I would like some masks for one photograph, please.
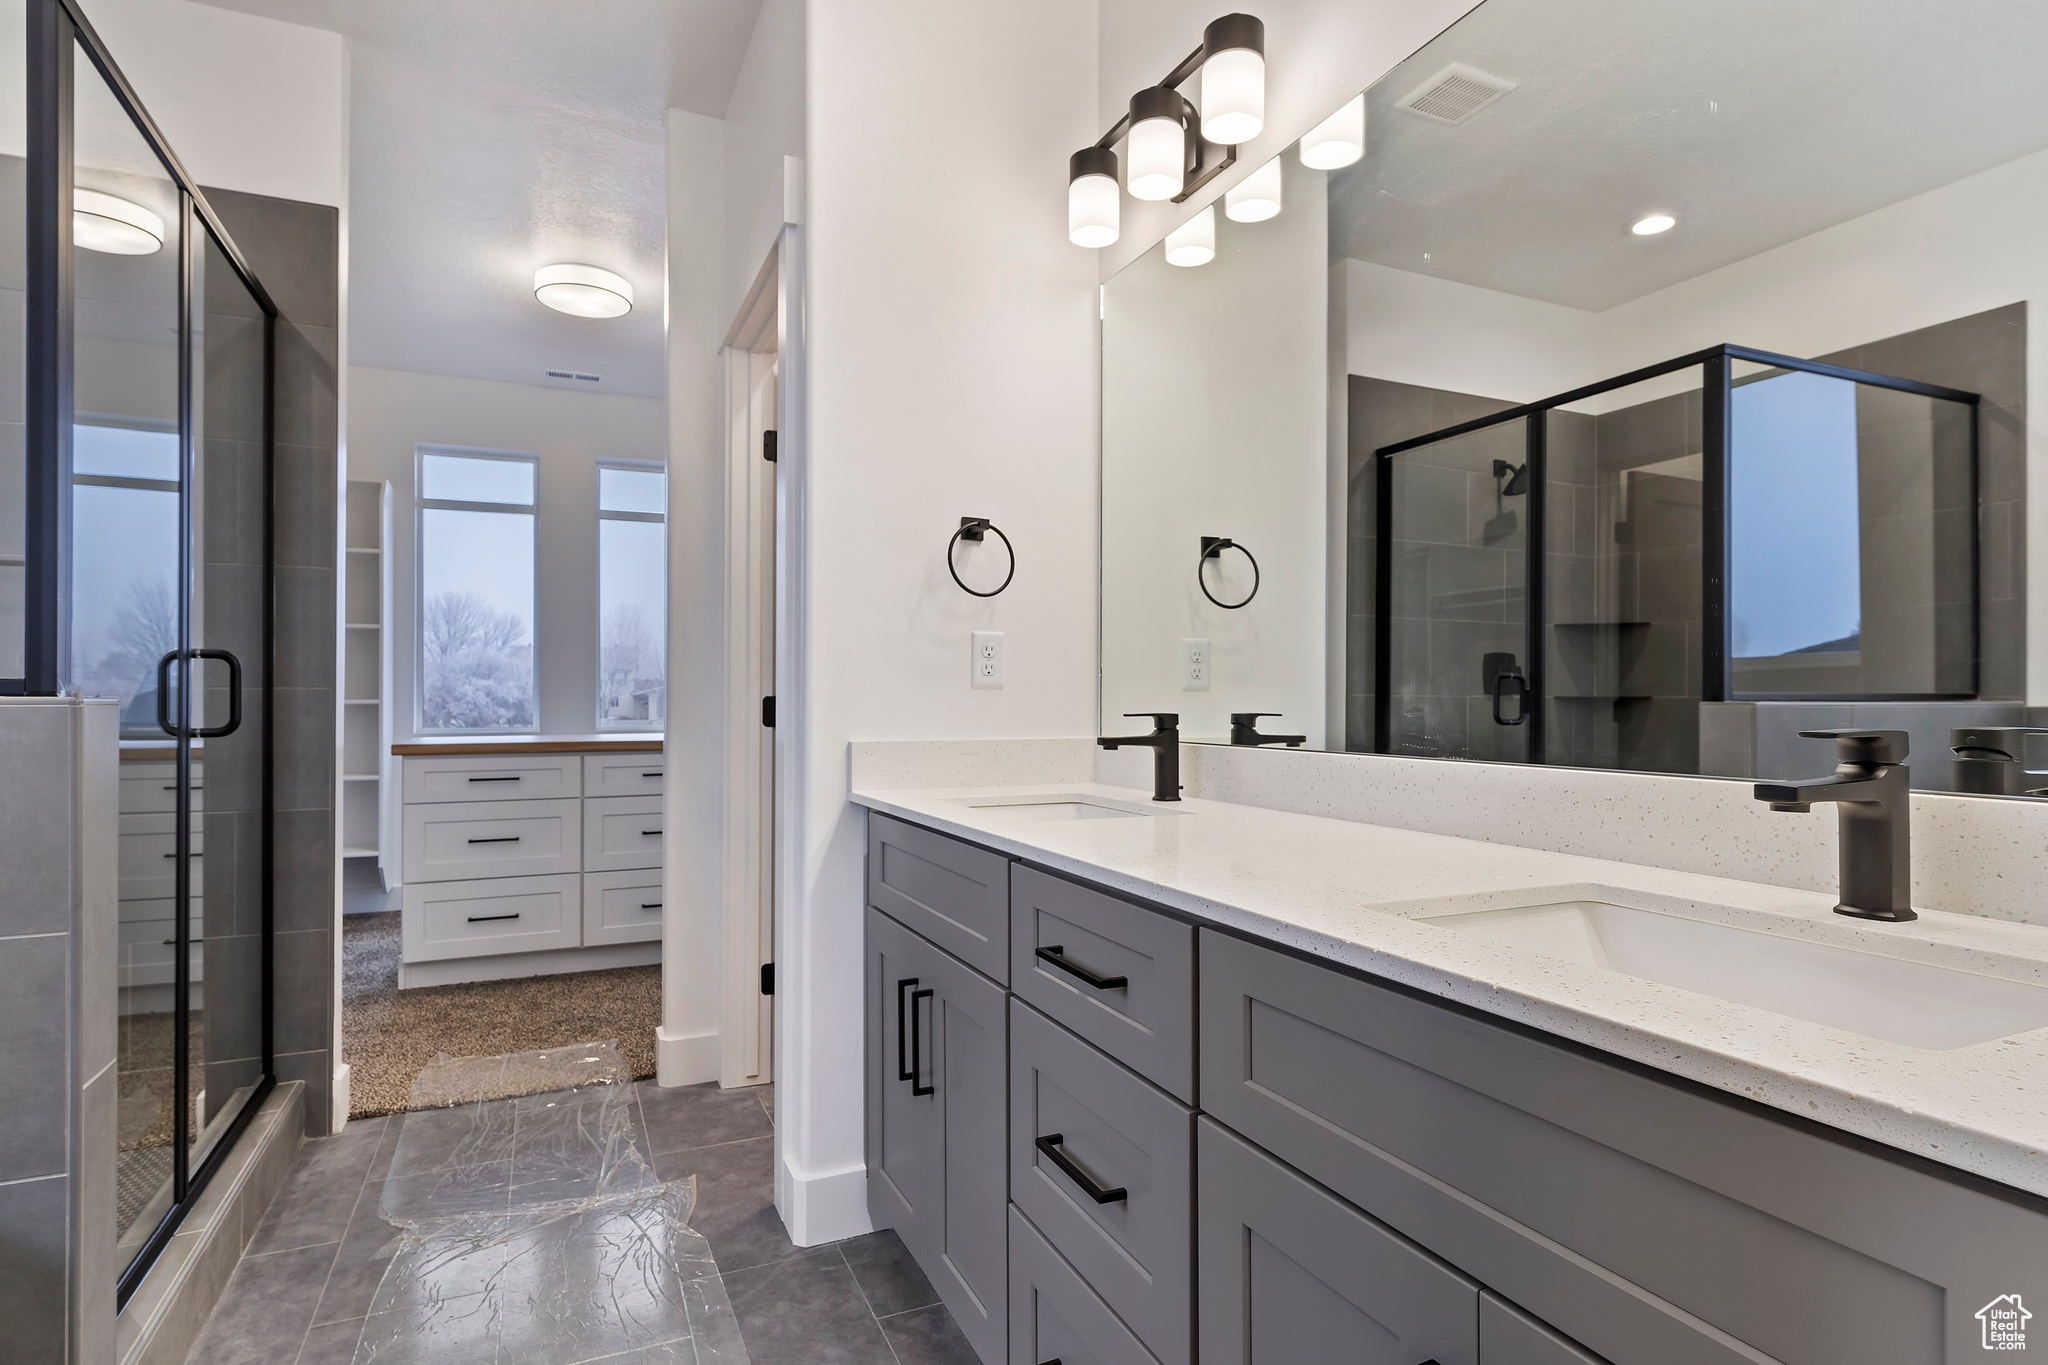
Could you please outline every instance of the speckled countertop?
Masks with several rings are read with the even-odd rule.
[[[1145,792],[1096,784],[1059,785],[854,791],[858,803],[1189,914],[1303,950],[1507,1019],[2019,1188],[2048,1196],[2048,1028],[1942,1051],[1887,1041],[1516,948],[1416,919],[1483,909],[1599,898],[1810,942],[1866,950],[2036,986],[2048,986],[2048,929],[1935,911],[1900,926],[1835,916],[1830,895],[1194,798],[1151,818],[1037,821],[967,800],[1072,792],[1146,807]]]

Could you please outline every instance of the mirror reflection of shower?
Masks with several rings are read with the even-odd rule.
[[[1529,465],[1526,461],[1518,466],[1498,457],[1492,461],[1492,476],[1495,482],[1495,513],[1482,528],[1482,542],[1491,545],[1513,534],[1518,525],[1516,513],[1504,505],[1504,498],[1526,495]]]

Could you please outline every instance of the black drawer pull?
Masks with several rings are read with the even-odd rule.
[[[643,771],[640,775],[644,778],[660,778],[664,775],[660,769],[653,771]]]
[[[922,1000],[935,998],[935,990],[931,988],[921,988],[913,991],[910,996],[911,1050],[911,1093],[915,1098],[935,1094],[935,1085],[922,1085],[918,1079],[923,1070],[922,1053],[922,1037],[918,1025],[917,1003]]]
[[[174,791],[177,789],[175,784],[165,784],[162,789],[165,791]],[[196,791],[203,790],[203,785],[195,783],[189,790]]]
[[[663,831],[659,828],[648,830],[644,829],[640,832],[643,836],[650,837],[660,836]]]
[[[653,902],[651,903],[640,903],[640,908],[643,910],[657,909],[662,908],[662,902]]]
[[[489,844],[520,841],[521,836],[497,836],[481,838],[470,838],[466,841],[471,845],[480,844]]]
[[[1038,1151],[1049,1159],[1096,1203],[1103,1204],[1128,1200],[1127,1190],[1122,1187],[1102,1188],[1067,1156],[1061,1148],[1063,1134],[1055,1133],[1036,1137],[1035,1142]]]
[[[493,776],[472,776],[467,778],[469,783],[492,782],[516,782],[522,779],[522,775],[516,775]]]
[[[177,857],[176,852],[168,852],[161,856],[168,859]],[[203,852],[191,852],[188,857],[195,858],[203,857]]]
[[[906,1016],[908,1011],[906,1003],[906,991],[917,985],[918,977],[900,979],[897,984],[898,1024],[898,1065],[900,1081],[914,1081],[914,1073],[907,1059],[907,1043],[908,1037]]]
[[[472,923],[500,921],[520,918],[520,911],[499,914],[480,916],[467,916],[467,922]]]
[[[1104,977],[1063,956],[1063,945],[1044,945],[1035,949],[1037,957],[1079,979],[1094,989],[1103,990],[1128,988],[1128,978],[1122,975]]]
[[[205,941],[203,937],[196,937],[187,941],[192,944],[203,944]],[[173,939],[162,940],[162,946],[175,946],[177,940]]]

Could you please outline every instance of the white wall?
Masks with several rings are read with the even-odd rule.
[[[660,461],[666,448],[664,405],[660,399],[588,393],[474,379],[352,366],[348,410],[350,438],[348,478],[390,480],[394,497],[394,734],[402,738],[416,735],[414,621],[415,546],[414,453],[418,444],[451,445],[537,453],[539,457],[536,542],[536,652],[539,662],[539,724],[546,734],[588,734],[596,730],[597,676],[596,464],[601,459]]]
[[[725,276],[721,292],[720,320],[730,323],[785,222],[784,158],[804,156],[805,68],[804,13],[802,0],[764,0],[726,110],[723,197]],[[702,185],[680,186],[671,181],[672,214],[678,193],[702,189]]]
[[[1327,175],[1284,156],[1283,213],[1265,222],[1241,224],[1216,215],[1218,255],[1206,265],[1182,269],[1150,251],[1103,287],[1103,524],[1101,612],[1102,723],[1106,732],[1137,731],[1122,715],[1141,710],[1179,711],[1184,735],[1221,738],[1232,710],[1281,713],[1263,728],[1323,742],[1326,448]],[[1225,610],[1203,596],[1195,576],[1200,535],[1221,535],[1243,544],[1259,563],[1258,594],[1242,609]],[[1240,600],[1253,586],[1244,556],[1227,550],[1204,574],[1211,593],[1225,602]],[[1190,636],[1211,641],[1208,689],[1185,691],[1182,640]]]

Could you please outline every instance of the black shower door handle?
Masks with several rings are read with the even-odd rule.
[[[1518,670],[1504,669],[1494,677],[1492,692],[1493,720],[1498,726],[1519,726],[1529,721],[1529,689],[1526,677]],[[1503,716],[1502,707],[1505,690],[1510,683],[1516,688],[1518,700],[1517,714],[1512,720]]]
[[[157,667],[157,716],[159,727],[174,738],[208,739],[225,737],[235,732],[242,722],[243,669],[240,660],[231,652],[223,649],[201,648],[183,652],[196,663],[212,658],[225,662],[229,668],[229,717],[225,725],[214,727],[198,726],[185,733],[171,723],[168,712],[168,676],[170,664],[180,656],[180,651],[172,650],[161,657]],[[203,716],[203,700],[200,709]]]

